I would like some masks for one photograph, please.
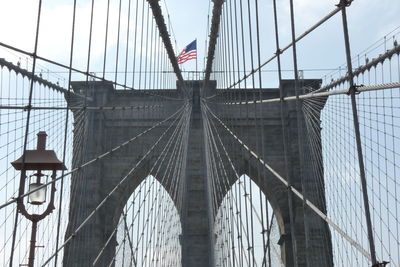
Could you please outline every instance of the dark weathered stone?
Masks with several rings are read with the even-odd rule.
[[[77,166],[105,152],[127,140],[175,112],[182,102],[176,101],[159,102],[159,98],[134,91],[116,91],[111,84],[100,82],[74,82],[73,86],[74,90],[84,92],[93,99],[86,104],[93,106],[127,106],[160,104],[165,106],[159,109],[99,111],[86,110],[85,123],[75,126],[74,134],[75,154],[73,164]],[[178,209],[182,225],[182,266],[187,267],[214,266],[213,255],[213,221],[215,214],[211,214],[206,167],[203,122],[200,107],[201,96],[210,96],[224,91],[215,89],[215,82],[210,82],[203,91],[203,81],[187,81],[183,84],[178,82],[178,89],[184,86],[192,93],[192,110],[189,134],[186,168],[186,187],[183,198],[184,205]],[[261,155],[264,148],[266,162],[284,177],[290,176],[293,186],[301,191],[297,116],[304,120],[302,114],[297,114],[294,102],[285,103],[284,122],[287,129],[287,137],[283,137],[279,103],[263,105],[261,118],[264,126],[264,147],[261,147],[260,135],[256,140],[256,128],[261,126],[260,114],[256,114],[252,104],[246,111],[246,105],[224,105],[209,103],[210,106],[246,144],[252,150]],[[72,178],[70,220],[66,236],[70,235],[82,221],[120,180],[129,168],[145,153],[168,126],[164,125],[139,139],[141,141],[125,148],[100,162],[87,167],[74,174]],[[148,174],[155,157],[151,157],[123,185],[107,202],[65,249],[64,265],[69,267],[90,266],[101,248],[118,222],[123,208],[132,193]],[[293,266],[293,255],[291,239],[287,189],[278,179],[255,163],[254,159],[233,140],[229,133],[220,128],[221,138],[227,143],[226,148],[240,175],[247,174],[265,193],[274,210],[281,235],[281,254],[286,266]],[[310,227],[309,266],[332,266],[332,253],[329,229],[324,221],[307,209],[306,213]],[[306,266],[306,257],[303,202],[295,197],[294,204],[294,212],[295,236],[299,266]],[[321,209],[325,211],[324,191],[319,188],[322,174],[315,173],[311,166],[305,165],[303,184],[309,193],[307,197]],[[259,98],[259,89],[235,90],[235,100],[253,100],[255,92]],[[102,257],[98,266],[108,265],[114,255],[116,242],[112,240]],[[183,90],[150,90],[153,94],[179,98]],[[261,89],[262,99],[279,97],[279,89]],[[310,159],[322,156],[309,148],[309,143],[305,140],[303,149]],[[227,91],[210,101],[223,102],[232,100],[232,94]],[[286,95],[293,95],[293,81],[285,81],[282,85]],[[285,168],[283,143],[285,139],[288,145],[289,163],[288,169]],[[318,86],[319,80],[303,80],[307,86]],[[235,183],[236,178],[232,170],[228,187]],[[230,189],[226,187],[224,192],[219,192],[219,203]],[[170,189],[168,181],[160,181],[166,190]],[[79,117],[82,111],[74,111],[75,118]],[[307,139],[307,128],[303,127],[305,139]],[[71,106],[79,103],[70,101]],[[169,192],[175,202],[173,193]]]

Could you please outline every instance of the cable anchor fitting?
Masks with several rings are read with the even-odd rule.
[[[284,52],[280,49],[277,49],[275,53],[275,55],[280,55]]]
[[[382,262],[379,263],[379,262],[371,266],[374,267],[384,267],[391,262],[384,261]]]
[[[353,1],[354,0],[340,0],[340,1],[336,6],[341,8],[348,7],[350,6]]]
[[[351,86],[346,94],[349,95],[351,95],[354,91],[354,94],[358,94],[362,93],[358,90],[358,88],[363,87],[365,86],[363,84],[359,85],[353,84],[355,85]]]
[[[32,105],[28,104],[30,105],[26,105],[23,110],[23,111],[27,111],[32,109]]]

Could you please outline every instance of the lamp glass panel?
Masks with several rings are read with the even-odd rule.
[[[39,205],[43,204],[46,200],[46,187],[44,187],[34,192],[29,195],[29,203],[35,205]],[[29,185],[29,192],[30,192],[34,190],[43,185],[44,184],[38,183],[33,183]]]

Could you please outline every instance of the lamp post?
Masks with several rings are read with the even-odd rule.
[[[56,178],[56,172],[59,170],[66,170],[65,165],[57,157],[53,150],[46,150],[46,139],[47,135],[45,131],[40,131],[37,135],[37,150],[26,150],[24,154],[17,160],[11,163],[14,168],[21,171],[21,175],[19,189],[19,196],[25,194],[25,186],[27,177],[30,183],[28,187],[28,193],[30,192],[27,203],[31,205],[39,206],[46,202],[47,188],[43,187],[42,179],[49,176],[45,174],[50,172],[52,181]],[[24,199],[19,197],[17,200],[17,209],[22,215],[32,222],[32,227],[28,266],[33,267],[34,263],[36,243],[36,235],[38,222],[43,219],[55,209],[54,205],[55,183],[51,183],[50,199],[46,209],[40,214],[30,214],[25,206]],[[28,177],[27,175],[27,171],[34,173]]]

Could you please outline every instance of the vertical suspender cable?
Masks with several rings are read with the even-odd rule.
[[[76,0],[74,0],[72,26],[71,36],[70,55],[68,84],[68,88],[67,98],[69,98],[71,88],[72,70],[72,66],[74,46],[75,32],[76,9]],[[57,228],[56,245],[56,251],[58,250],[60,234],[61,215],[62,207],[64,179],[62,179],[61,182],[60,195],[59,212]],[[67,100],[67,108],[66,112],[64,136],[63,152],[62,161],[65,165],[66,154],[67,140],[68,133],[69,113],[68,107],[69,103]],[[54,266],[57,267],[58,259],[58,252],[55,256]],[[64,176],[65,170],[62,170],[62,176]]]
[[[128,22],[127,29],[127,35],[126,48],[125,57],[126,55],[125,62],[125,74],[124,85],[124,89],[126,89],[127,79],[127,69],[128,63],[129,45],[130,27],[130,23],[131,5],[131,0],[129,0],[128,5],[128,13],[127,18]],[[135,54],[135,51],[134,52]]]
[[[134,40],[133,57],[133,66],[132,88],[135,88],[135,84],[136,68],[136,57],[137,51],[136,53],[137,37],[137,26],[138,18],[139,0],[136,1],[135,18],[135,24],[134,26],[136,30],[135,31]]]
[[[364,162],[361,139],[359,125],[358,113],[357,108],[355,95],[356,93],[356,87],[354,83],[354,76],[352,68],[351,53],[349,37],[346,11],[346,7],[352,2],[348,0],[341,0],[339,5],[342,10],[342,20],[344,35],[344,40],[345,44],[347,65],[348,79],[350,87],[349,91],[351,98],[352,110],[354,127],[358,157],[359,166],[360,172],[360,177],[362,189],[364,206],[367,226],[368,238],[370,250],[371,257],[371,261],[373,266],[377,264],[376,253],[371,219],[368,196]]]
[[[107,55],[107,51],[108,33],[109,16],[110,0],[108,0],[107,3],[107,8],[106,23],[105,28],[106,26],[105,39],[104,51],[103,68],[103,79],[105,79],[106,60]]]
[[[303,133],[303,122],[301,106],[302,104],[299,98],[299,80],[297,58],[297,49],[295,33],[295,24],[294,9],[293,0],[289,0],[290,4],[290,12],[291,30],[293,58],[293,62],[295,82],[296,107],[297,115],[298,141],[299,153],[300,175],[299,173],[301,184],[303,197],[303,214],[305,237],[305,241],[306,249],[305,247],[306,261],[306,266],[309,266],[309,251],[310,253],[309,244],[309,231],[308,218],[306,213],[308,209],[305,200],[307,197],[307,189],[304,182],[304,172],[303,165],[304,167]]]
[[[281,56],[280,58],[281,53],[279,39],[279,32],[277,11],[277,7],[276,0],[273,0],[274,22],[275,34],[276,50],[278,73],[280,98],[283,99],[285,95],[284,94],[282,84],[282,79]],[[296,232],[295,230],[294,219],[293,194],[289,187],[287,190],[288,197],[289,215],[291,237],[292,247],[292,251],[293,265],[296,267],[298,266],[297,257]],[[285,102],[280,100],[280,113],[282,130],[283,144],[284,159],[285,163],[286,176],[290,185],[292,178],[288,171],[289,164],[288,163],[288,154],[287,133],[284,118]]]
[[[27,117],[26,121],[24,141],[22,161],[22,169],[24,169],[25,163],[25,155],[28,141],[29,127],[31,115],[31,106],[32,102],[33,90],[34,79],[32,78],[30,82],[29,98],[27,108]],[[36,28],[35,42],[33,55],[32,72],[32,77],[34,77],[36,68],[37,51],[40,25],[41,11],[42,4],[42,0],[39,0],[38,11],[37,21]],[[10,258],[10,262],[9,266],[12,267],[14,254],[15,243],[19,213],[16,210],[12,239],[11,251]],[[20,185],[24,179],[23,172],[21,173],[20,180]],[[18,196],[23,194],[21,186],[19,189]],[[19,196],[16,203],[23,201]]]
[[[267,244],[265,244],[264,223],[263,208],[262,195],[261,187],[260,190],[260,197],[261,219],[262,229],[263,251],[263,255],[264,260],[268,252],[268,262],[270,267],[271,267],[271,257],[269,243],[269,237],[267,240]],[[256,23],[257,49],[257,58],[258,66],[262,65],[261,64],[261,55],[260,36],[259,13],[258,0],[255,0]],[[264,160],[266,160],[265,155],[265,144],[264,139],[265,137],[264,128],[263,109],[264,105],[260,105],[260,109],[261,131],[261,153]],[[269,213],[267,197],[265,196],[265,209],[267,220],[267,233],[270,233],[269,222],[268,224]],[[259,95],[260,101],[262,98],[262,75],[260,69],[258,73],[259,83]],[[264,167],[262,170],[261,179],[260,183],[264,186],[265,172]]]
[[[252,79],[253,97],[253,101],[257,101],[256,100],[255,81],[254,72],[253,73],[254,67],[254,62],[253,39],[253,35],[251,15],[251,7],[250,0],[247,0],[248,17],[249,29],[249,34],[250,56],[250,60],[252,73],[251,77]],[[253,212],[251,211],[250,215],[251,247],[251,254],[253,262],[253,266],[255,266],[254,243],[254,236],[253,225],[254,221],[253,216]],[[256,146],[259,147],[259,139],[258,126],[257,113],[256,108],[257,110],[257,105],[254,105],[254,126],[255,132]],[[250,182],[249,186],[250,186],[249,192],[250,190],[249,196],[250,208],[253,204],[252,197],[252,186]],[[261,168],[257,167],[257,179],[260,180],[260,169]],[[252,178],[255,179],[255,177]]]
[[[146,29],[146,39],[145,37],[146,42],[145,53],[144,72],[144,85],[143,89],[150,89],[146,86],[148,86],[148,81],[147,72],[148,62],[151,63],[151,57],[149,60],[149,46],[151,47],[152,45],[152,40],[151,40],[149,45],[149,29],[150,27],[152,30],[152,24],[150,24],[150,21],[153,22],[150,17],[150,8],[149,6],[147,10]]]
[[[141,89],[142,69],[143,54],[142,56],[143,49],[143,40],[144,28],[144,24],[145,18],[144,20],[145,14],[145,1],[143,0],[142,8],[142,12],[141,21],[142,21],[141,26],[140,48],[139,61],[139,72],[138,85],[138,89]]]
[[[121,15],[121,10],[122,0],[120,0],[119,3],[119,12],[118,19],[117,42],[116,56],[115,71],[115,79],[114,81],[116,87],[118,75],[118,71],[119,55],[119,51],[120,37],[120,33]]]

